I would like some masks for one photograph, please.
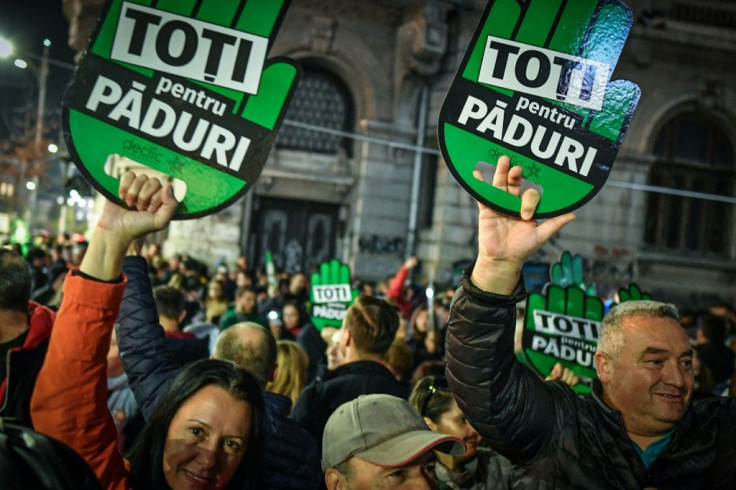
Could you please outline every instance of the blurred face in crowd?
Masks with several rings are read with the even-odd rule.
[[[422,332],[427,332],[429,323],[429,319],[428,310],[425,309],[418,312],[415,321],[414,327],[417,331]]]
[[[342,486],[328,481],[328,488],[332,490],[338,488],[348,490],[409,489],[414,490],[423,489],[432,490],[439,489],[439,483],[435,473],[436,457],[433,451],[429,451],[407,465],[396,468],[384,467],[368,462],[357,457],[352,457],[349,461],[351,468],[349,478],[342,477]]]
[[[623,330],[624,340],[620,353],[613,359],[600,352],[596,354],[597,371],[604,388],[604,400],[613,408],[621,411],[627,431],[631,436],[657,437],[665,434],[682,418],[690,403],[694,384],[694,376],[692,363],[693,353],[685,333],[676,320],[669,318],[653,318],[642,316],[630,316],[624,320]]]
[[[342,333],[341,329],[334,332],[329,341],[327,351],[327,366],[330,371],[334,370],[343,365],[345,361],[344,354],[340,348],[340,341]]]
[[[300,321],[299,312],[296,306],[288,304],[283,307],[282,312],[282,317],[283,323],[285,328],[289,329],[293,329],[299,327]]]
[[[452,400],[450,409],[446,411],[442,414],[438,423],[434,423],[428,416],[423,418],[432,431],[457,437],[461,439],[465,443],[466,451],[463,455],[456,459],[462,461],[470,458],[476,454],[476,448],[482,439],[478,432],[473,428],[454,400]]]
[[[172,489],[212,489],[224,487],[234,475],[246,452],[252,419],[251,407],[247,402],[233,398],[227,391],[217,385],[210,385],[202,388],[189,398],[179,409],[172,420],[168,430],[163,456],[164,474],[167,482]]]
[[[249,314],[253,312],[257,304],[257,300],[255,292],[251,291],[244,291],[239,298],[239,302],[240,310],[244,313]]]
[[[209,283],[208,289],[208,293],[211,298],[218,299],[223,297],[224,291],[222,285],[217,281],[213,281]]]

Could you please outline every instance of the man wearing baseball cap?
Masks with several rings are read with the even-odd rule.
[[[323,435],[322,465],[325,472],[325,482],[329,490],[343,490],[420,488],[437,489],[439,485],[434,470],[436,458],[434,451],[455,455],[461,455],[465,449],[461,439],[432,432],[414,408],[406,401],[394,396],[382,394],[361,396],[338,407],[328,420]]]

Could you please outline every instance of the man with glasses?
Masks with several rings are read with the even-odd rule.
[[[673,305],[649,301],[630,301],[614,307],[603,320],[595,359],[597,373],[591,397],[580,397],[562,383],[545,383],[515,359],[513,349],[515,304],[525,297],[521,275],[523,263],[575,216],[569,213],[538,224],[531,218],[540,199],[536,190],[528,190],[521,197],[522,167],[509,168],[509,158],[500,158],[492,185],[521,198],[521,219],[505,216],[479,204],[479,252],[475,264],[467,271],[452,307],[447,340],[447,375],[458,404],[481,435],[496,450],[526,471],[515,483],[515,488],[593,488],[597,489],[646,488],[734,488],[736,478],[736,403],[733,399],[713,397],[690,403],[693,390],[692,350]]]

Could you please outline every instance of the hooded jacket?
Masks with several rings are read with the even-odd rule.
[[[0,384],[0,417],[13,419],[20,425],[33,427],[30,415],[30,401],[37,375],[44,361],[55,317],[55,313],[51,309],[29,300],[29,329],[23,345],[9,350],[5,359],[0,359],[0,362],[6,363],[7,375]]]
[[[605,489],[637,489],[649,487],[664,489],[716,489],[734,488],[736,478],[736,399],[713,397],[693,402],[683,417],[675,426],[668,444],[647,470],[625,429],[621,413],[613,410],[603,402],[601,383],[595,379],[591,396],[580,397],[563,382],[545,382],[516,360],[512,349],[515,324],[515,304],[526,296],[522,283],[509,297],[483,292],[470,282],[467,270],[452,306],[447,341],[447,378],[458,404],[475,428],[494,449],[525,470],[514,474],[514,488]]]

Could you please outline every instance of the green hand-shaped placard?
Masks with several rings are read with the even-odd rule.
[[[186,195],[174,218],[192,218],[212,213],[232,203],[250,188],[262,171],[287,107],[301,75],[299,66],[285,58],[265,59],[291,0],[109,0],[83,55],[77,72],[65,95],[64,104],[65,137],[73,159],[88,180],[109,199],[117,201],[118,176],[135,162],[162,178],[170,178],[186,187]]]
[[[632,23],[631,11],[619,0],[490,0],[440,112],[439,141],[445,161],[459,183],[478,200],[502,213],[519,216],[520,199],[474,177],[473,172],[482,161],[494,164],[501,155],[509,155],[514,166],[523,166],[525,185],[532,185],[543,193],[535,216],[545,218],[566,213],[586,203],[601,189],[607,179],[640,94],[638,87],[629,81],[609,81]]]
[[[348,308],[359,294],[359,290],[351,288],[351,275],[350,268],[336,259],[320,264],[319,272],[312,273],[310,281],[310,301],[309,310],[313,325],[320,331],[326,326],[340,328]]]
[[[620,288],[618,291],[619,303],[623,303],[627,301],[636,300],[652,300],[652,295],[648,293],[642,291],[638,285],[631,283],[628,288]]]
[[[596,296],[596,289],[595,285],[586,285],[584,281],[584,270],[582,257],[578,254],[573,255],[568,251],[563,251],[559,262],[553,264],[550,269],[550,282],[555,285],[563,287],[574,285],[585,291],[587,296]]]
[[[599,298],[586,295],[585,291],[576,285],[565,287],[548,284],[544,294],[532,293],[528,298],[524,330],[522,336],[523,352],[530,365],[543,377],[548,376],[557,362],[570,369],[583,379],[591,379],[595,377],[594,353],[596,348],[600,323],[603,317],[603,303]],[[589,385],[582,383],[573,388],[580,393],[589,392]]]

